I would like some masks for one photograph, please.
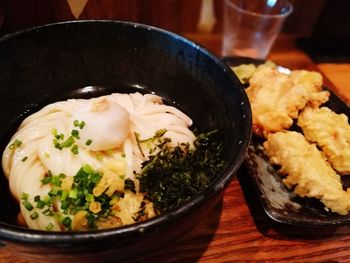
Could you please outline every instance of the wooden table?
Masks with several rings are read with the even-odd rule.
[[[290,228],[273,223],[265,214],[260,205],[254,190],[244,169],[240,170],[236,179],[234,179],[226,190],[223,198],[213,211],[208,211],[207,216],[190,232],[182,238],[165,247],[161,247],[159,251],[151,256],[153,262],[225,262],[350,262],[350,231],[347,227],[326,232],[307,229]],[[294,38],[290,36],[280,36],[268,58],[279,64],[294,69],[318,69],[326,76],[325,83],[346,101],[350,103],[350,79],[346,76],[350,71],[350,64],[324,64],[316,65],[300,50],[294,44]],[[221,35],[192,35],[185,35],[220,56]],[[0,262],[29,262],[8,254],[0,252]]]

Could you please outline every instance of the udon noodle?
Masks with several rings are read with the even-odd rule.
[[[135,213],[144,207],[143,216],[149,218],[155,215],[152,204],[143,199],[143,195],[138,192],[139,183],[135,175],[140,171],[142,163],[157,150],[156,143],[160,133],[162,138],[169,138],[166,143],[173,147],[186,144],[192,147],[195,137],[193,133],[189,128],[192,124],[192,120],[179,110],[174,107],[163,104],[162,99],[158,96],[150,94],[143,95],[139,93],[127,94],[115,94],[89,99],[72,99],[51,104],[28,117],[24,120],[14,135],[3,153],[2,162],[3,170],[8,179],[11,192],[20,204],[20,214],[28,228],[57,231],[66,230],[62,225],[62,221],[71,223],[69,228],[76,230],[84,229],[87,223],[82,212],[68,213],[63,207],[64,199],[54,201],[51,207],[45,207],[45,197],[47,205],[49,198],[58,192],[63,196],[65,191],[73,199],[76,193],[71,189],[75,183],[78,187],[77,180],[72,177],[80,173],[93,175],[96,170],[101,178],[93,190],[93,196],[87,194],[86,198],[89,198],[90,210],[96,213],[101,210],[100,203],[95,199],[103,193],[107,194],[113,202],[113,195],[118,191],[122,193],[116,200],[114,218],[110,216],[97,222],[97,228],[103,228],[135,223]],[[127,180],[134,182],[135,191],[123,191]],[[48,177],[51,183],[44,183]]]

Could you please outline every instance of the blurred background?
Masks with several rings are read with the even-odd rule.
[[[222,12],[223,0],[111,0],[0,0],[0,6],[3,17],[1,29],[1,34],[12,32],[28,27],[61,21],[80,19],[104,19],[125,20],[150,24],[170,30],[177,33],[193,33],[199,30],[198,26],[202,5],[208,5],[212,4],[216,22],[210,32],[220,32],[222,28]],[[311,36],[318,23],[322,22],[322,18],[333,8],[340,6],[339,12],[345,9],[344,4],[350,6],[343,0],[292,0],[294,11],[287,21],[284,28],[284,32],[296,34],[299,36],[307,37]],[[339,19],[339,14],[333,18]]]
[[[194,34],[198,33],[211,34],[220,34],[222,27],[223,0],[0,0],[0,31],[1,35],[34,26],[63,21],[81,19],[102,19],[123,20],[144,23],[167,29],[180,34]],[[331,60],[348,61],[350,56],[350,47],[348,43],[350,39],[350,31],[346,29],[350,22],[349,12],[350,8],[350,1],[342,0],[291,0],[294,10],[285,23],[282,33],[293,34],[297,39],[301,39],[300,44],[311,56],[317,62]]]

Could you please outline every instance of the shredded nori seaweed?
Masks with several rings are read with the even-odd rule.
[[[222,143],[218,141],[217,131],[207,133],[198,135],[194,143],[195,149],[189,149],[189,145],[183,145],[173,148],[168,147],[165,143],[158,153],[150,157],[150,160],[143,163],[143,168],[141,172],[138,176],[140,183],[140,191],[144,193],[147,199],[153,202],[156,212],[160,214],[175,209],[188,201],[197,194],[209,186],[209,185],[222,169],[224,165]]]

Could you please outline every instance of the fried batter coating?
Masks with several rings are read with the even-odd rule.
[[[253,132],[257,135],[266,138],[269,133],[281,131],[290,128],[293,123],[293,118],[297,118],[300,110],[304,108],[307,104],[315,108],[328,100],[329,92],[322,90],[322,77],[319,73],[303,70],[294,71],[289,75],[281,73],[277,70],[276,66],[271,65],[262,65],[258,67],[249,81],[250,85],[246,90],[248,96],[251,104],[253,116]]]
[[[284,184],[290,189],[294,188],[295,193],[302,197],[318,198],[321,202],[333,212],[343,215],[348,214],[350,209],[350,193],[343,190],[340,177],[331,167],[322,154],[315,145],[308,142],[302,134],[292,131],[284,131],[268,135],[267,141],[263,144],[265,153],[270,159],[271,163],[281,166],[280,173],[287,176],[283,180]]]
[[[316,142],[318,146],[322,149],[328,160],[332,166],[338,173],[343,175],[350,173],[350,127],[347,116],[344,114],[338,114],[326,107],[318,108],[314,109],[307,107],[300,115],[298,119],[297,125],[301,127],[306,139],[312,142]]]

